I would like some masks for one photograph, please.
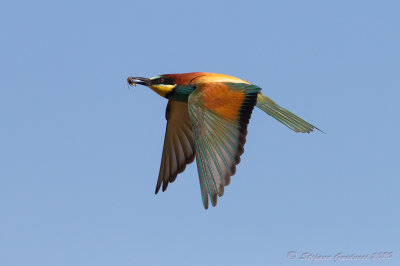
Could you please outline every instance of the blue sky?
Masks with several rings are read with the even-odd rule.
[[[2,83],[0,93],[0,265],[19,265],[276,265],[400,265],[400,214],[399,210],[400,156],[398,105],[400,82],[400,18],[398,14],[400,4],[395,1],[209,1],[1,1],[0,6],[0,70]],[[328,133],[295,134],[259,110],[254,111],[249,127],[245,151],[236,173],[216,207],[205,211],[202,206],[196,166],[191,164],[164,193],[154,195],[164,137],[166,100],[144,87],[126,88],[127,76],[153,76],[165,73],[180,73],[193,71],[224,73],[247,80],[263,88],[263,93]],[[286,258],[289,251],[333,256],[339,253],[361,255],[393,251],[392,259],[357,262],[316,262]]]

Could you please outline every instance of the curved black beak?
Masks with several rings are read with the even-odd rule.
[[[141,77],[128,77],[127,82],[130,85],[135,86],[137,84],[148,86],[151,84],[150,79]]]

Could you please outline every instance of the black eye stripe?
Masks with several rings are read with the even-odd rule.
[[[173,79],[161,77],[161,78],[156,79],[152,81],[153,86],[154,85],[159,84],[170,85],[174,85],[175,83]]]

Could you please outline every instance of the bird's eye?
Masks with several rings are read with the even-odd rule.
[[[161,84],[165,82],[165,79],[164,78],[160,78],[159,81],[160,85]]]

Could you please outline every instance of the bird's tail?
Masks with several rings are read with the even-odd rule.
[[[306,121],[289,111],[283,108],[277,104],[269,98],[261,93],[259,93],[257,97],[257,102],[256,106],[292,130],[296,132],[309,133],[316,129],[322,132],[324,132]]]

